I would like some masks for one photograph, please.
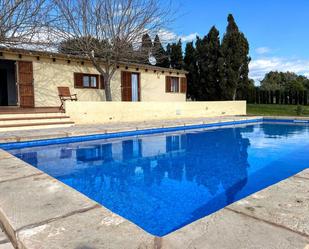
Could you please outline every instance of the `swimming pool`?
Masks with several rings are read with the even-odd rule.
[[[266,123],[261,122],[256,124],[245,124],[231,127],[206,130],[202,128],[127,137],[117,137],[106,139],[87,141],[65,142],[70,140],[53,140],[34,143],[8,144],[0,146],[16,156],[72,187],[116,213],[131,221],[150,233],[157,236],[163,236],[196,220],[212,213],[234,202],[297,173],[309,166],[309,124]]]

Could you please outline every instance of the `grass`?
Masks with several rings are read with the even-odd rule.
[[[279,116],[297,116],[297,106],[295,105],[287,105],[267,104],[248,104],[247,107],[247,111],[248,115],[252,115]],[[300,116],[309,116],[309,106],[302,106],[302,114],[298,116]]]

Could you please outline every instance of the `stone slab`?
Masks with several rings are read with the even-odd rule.
[[[4,227],[12,242],[17,243],[14,241],[16,231],[25,227],[34,225],[71,214],[77,211],[86,210],[97,204],[83,195],[53,178],[45,174],[42,175],[33,176],[12,181],[4,182],[0,183],[0,191],[1,195],[0,202],[0,219]]]
[[[262,220],[265,220],[270,222],[287,228],[299,233],[307,235],[309,239],[309,180],[293,177],[283,181],[268,188],[258,192],[248,197],[229,206],[228,208]]]
[[[4,231],[2,231],[1,227],[0,230],[0,244],[1,244],[8,241],[6,234],[5,235]]]
[[[14,157],[13,155],[1,149],[0,150],[0,161],[2,159],[6,159]]]
[[[14,249],[12,245],[4,232],[1,228],[0,226],[0,249]]]
[[[0,183],[6,181],[8,181],[20,178],[42,173],[42,172],[27,164],[21,160],[4,151],[0,149]]]
[[[5,244],[0,244],[0,249],[14,249],[14,248],[11,243],[3,243]]]
[[[305,178],[309,179],[309,168],[305,170],[296,175],[298,177]]]
[[[162,249],[226,249],[282,249],[303,249],[309,245],[309,238],[307,238],[298,234],[285,229],[262,222],[241,214],[238,214],[230,210],[224,209],[207,217],[197,221],[183,228],[168,235],[162,239]]]
[[[60,249],[146,249],[155,248],[156,239],[128,221],[118,216],[103,208],[98,208],[82,213],[73,215],[69,217],[54,221],[50,223],[30,229],[23,230],[18,233],[21,248]]]

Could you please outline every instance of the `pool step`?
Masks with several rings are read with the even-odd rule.
[[[38,113],[12,114],[0,114],[0,132],[6,131],[21,130],[39,129],[52,128],[69,127],[74,125],[74,122],[71,121],[69,116],[64,113],[57,112],[53,113]]]

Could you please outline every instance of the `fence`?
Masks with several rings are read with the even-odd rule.
[[[249,91],[248,90],[247,98],[246,98],[248,103],[253,104],[276,104],[297,105],[307,105],[309,104],[308,99],[309,99],[308,92],[306,91],[299,91],[295,92],[291,91],[281,91],[279,90],[275,91],[271,91],[261,90],[258,88],[256,88]]]

